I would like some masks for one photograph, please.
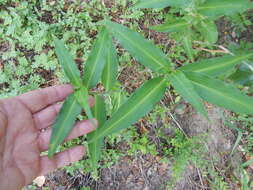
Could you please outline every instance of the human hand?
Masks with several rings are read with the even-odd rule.
[[[0,100],[0,190],[18,190],[27,184],[31,183],[33,179],[40,175],[44,175],[57,168],[65,166],[82,158],[84,154],[84,146],[78,146],[57,154],[51,160],[46,156],[40,156],[41,152],[46,151],[48,148],[51,134],[51,128],[49,128],[52,124],[61,107],[57,102],[62,101],[73,91],[71,85],[61,85],[38,90],[32,91],[16,97]],[[92,122],[87,120],[78,122],[66,140],[69,140],[91,132],[94,128]],[[90,105],[93,104],[93,99],[90,99]]]

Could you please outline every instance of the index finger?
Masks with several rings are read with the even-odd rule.
[[[73,89],[71,85],[67,84],[68,85],[58,85],[51,87],[46,88],[44,89],[36,90],[22,94],[22,95],[15,97],[17,99],[21,102],[33,113],[35,113],[47,107],[52,104],[56,103],[57,102],[63,101],[67,96],[73,92]]]

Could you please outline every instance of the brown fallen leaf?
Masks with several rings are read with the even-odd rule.
[[[252,160],[253,158],[253,156],[251,156],[245,155],[246,161]],[[253,164],[252,164],[247,167],[251,168],[253,171]]]
[[[40,176],[33,180],[33,184],[34,182],[38,187],[42,187],[45,183],[46,179],[45,180],[45,176]]]

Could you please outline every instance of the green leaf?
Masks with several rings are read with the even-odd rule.
[[[194,1],[190,0],[138,0],[140,1],[136,3],[136,4],[132,7],[136,9],[139,8],[165,8],[169,6],[182,7],[184,7],[188,5]]]
[[[218,30],[216,25],[214,21],[210,20],[204,20],[206,21],[202,21],[195,27],[197,31],[199,31],[206,41],[207,41],[211,44],[213,44],[217,42],[218,38]]]
[[[101,76],[105,63],[105,57],[107,53],[107,42],[109,38],[109,34],[106,28],[104,27],[103,26],[92,48],[91,52],[85,65],[84,81],[83,79],[83,81],[86,87],[91,88],[95,86],[100,80]]]
[[[92,142],[96,141],[98,139],[102,138],[107,135],[109,135],[115,132],[119,131],[128,127],[134,123],[139,119],[149,112],[154,106],[162,97],[165,92],[167,82],[166,79],[160,78],[161,77],[153,79],[152,79],[147,82],[134,93],[112,116],[104,125],[104,126],[98,129],[97,132],[98,135],[94,137],[91,141]]]
[[[125,95],[124,91],[119,90],[115,92],[110,96],[112,104],[112,108],[111,110],[112,114],[118,110],[123,103],[127,100],[127,96]]]
[[[102,82],[106,90],[106,91],[110,91],[113,87],[115,84],[115,83],[117,80],[118,62],[116,49],[113,43],[113,41],[111,37],[108,40],[108,53],[106,57],[106,62],[102,75]]]
[[[246,85],[251,86],[253,83],[253,63],[250,64],[246,63],[245,65],[245,63],[241,65],[236,72],[229,76],[229,79],[234,81],[234,82],[242,85]]]
[[[241,165],[243,167],[247,167],[253,164],[253,159],[251,159]]]
[[[220,80],[215,79],[199,73],[193,72],[185,72],[186,77],[191,80],[197,92],[202,98],[203,99],[211,103],[224,108],[231,110],[235,112],[249,114],[253,114],[253,100],[251,97],[247,96],[241,92],[231,84],[227,84]]]
[[[217,75],[223,74],[228,71],[234,68],[234,66],[241,63],[242,61],[247,59],[253,56],[252,52],[251,54],[247,54],[235,56],[225,56],[216,58],[208,59],[198,62],[186,65],[179,68],[179,70],[184,71],[188,71],[197,72],[208,75],[214,77],[219,76]]]
[[[89,98],[88,89],[84,86],[83,85],[80,89],[76,90],[74,94],[75,94],[75,97],[79,103],[83,108],[84,109],[86,114],[91,121],[93,120],[91,120],[93,117],[89,104]]]
[[[248,0],[207,0],[204,4],[200,5],[197,9],[199,13],[205,15],[205,16],[209,16],[218,17],[228,15],[232,15],[236,13],[241,13],[253,7],[253,3],[252,3]]]
[[[72,84],[75,88],[79,88],[80,87],[82,83],[80,77],[80,73],[72,57],[69,53],[64,44],[62,41],[55,38],[54,40],[56,51],[57,56],[60,63],[66,75],[69,79]]]
[[[126,27],[116,23],[106,20],[104,22],[109,30],[113,33],[114,37],[118,39],[122,46],[132,54],[140,63],[154,71],[161,72],[165,72],[170,69],[170,64],[165,54],[158,48],[149,41],[144,38],[143,36],[136,32],[131,30]]]
[[[238,70],[230,76],[229,75],[229,79],[234,81],[235,83],[243,85],[252,85],[253,83],[253,72],[250,72]]]
[[[241,141],[242,137],[243,137],[243,133],[240,131],[238,131],[238,135],[233,147],[231,153],[230,152],[230,157],[233,155],[236,149]]]
[[[102,97],[98,95],[96,95],[95,98],[95,104],[92,110],[93,112],[94,117],[98,120],[99,125],[98,128],[102,127],[104,124],[106,120],[106,109],[104,101]],[[93,168],[96,169],[98,168],[98,162],[100,158],[101,152],[101,148],[103,145],[103,138],[99,139],[97,139],[97,140],[93,142],[88,144],[89,152],[90,155]],[[89,141],[98,135],[98,130],[96,130],[93,132],[88,134],[87,137],[88,141]]]
[[[53,156],[56,151],[57,147],[61,144],[71,131],[74,126],[74,124],[78,115],[80,114],[82,109],[78,102],[77,102],[75,97],[74,94],[72,94],[68,96],[63,105],[54,123],[52,128],[52,132],[48,154],[50,158]]]
[[[186,34],[186,35],[182,37],[182,42],[187,55],[189,59],[193,62],[194,60],[194,53],[192,47],[192,41],[191,36]]]
[[[187,79],[183,73],[184,72],[178,71],[174,73],[170,75],[169,74],[169,79],[176,91],[177,92],[187,101],[192,104],[195,109],[200,113],[203,114],[207,119],[208,117],[208,116],[201,98],[197,93],[193,85],[189,79]]]
[[[189,23],[184,20],[177,20],[177,21],[172,23],[167,21],[167,22],[163,24],[150,27],[150,29],[155,30],[159,32],[176,32],[181,31],[185,29],[185,27],[189,27],[190,25]]]

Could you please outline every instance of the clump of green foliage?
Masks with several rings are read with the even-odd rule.
[[[212,47],[216,43],[218,34],[215,22],[218,18],[225,15],[237,22],[237,25],[243,23],[248,24],[249,20],[236,16],[252,6],[248,1],[223,1],[207,0],[173,1],[167,0],[151,1],[147,0],[127,2],[136,3],[134,9],[127,9],[126,0],[115,1],[111,9],[105,7],[102,1],[76,1],[68,4],[63,0],[49,2],[44,0],[40,1],[33,0],[25,1],[17,1],[6,0],[0,2],[1,7],[0,14],[0,44],[6,43],[7,49],[0,52],[0,66],[5,65],[0,70],[1,97],[13,96],[48,84],[48,78],[40,74],[46,72],[53,73],[57,79],[56,83],[61,83],[69,81],[60,68],[55,56],[53,35],[59,37],[68,45],[69,54],[86,61],[90,57],[96,57],[95,50],[89,55],[94,36],[102,28],[96,21],[105,18],[112,18],[111,13],[116,13],[120,8],[121,12],[120,21],[131,28],[140,31],[138,21],[145,13],[153,11],[159,19],[164,20],[164,24],[150,27],[155,30],[167,33],[178,42],[171,55],[165,55],[152,45],[149,52],[144,47],[142,41],[147,41],[137,33],[109,21],[104,23],[110,39],[114,36],[121,44],[133,57],[148,68],[154,78],[158,77],[165,78],[164,83],[169,87],[171,83],[177,92],[189,102],[193,102],[192,94],[195,94],[195,105],[204,114],[202,102],[204,100],[222,106],[226,105],[228,109],[236,111],[236,105],[229,106],[231,99],[221,103],[226,98],[231,98],[230,94],[238,100],[233,87],[225,85],[220,79],[224,80],[223,74],[228,75],[237,68],[239,69],[228,78],[239,84],[248,86],[252,84],[252,69],[246,64],[240,64],[252,58],[252,54],[245,50],[253,47],[243,49],[231,48],[236,56],[226,56],[218,58],[213,58],[196,62],[198,53],[195,48],[197,41],[202,41],[205,46]],[[116,113],[129,103],[127,99],[134,99],[135,95],[128,98],[122,91],[116,79],[118,70],[122,67],[122,62],[131,66],[129,53],[120,51],[120,58],[112,45],[106,45],[110,49],[106,61],[112,63],[104,65],[100,80],[106,89],[105,93],[95,96],[98,103],[90,112],[78,83],[74,82],[76,93],[66,100],[73,103],[76,107],[72,122],[80,112],[83,106],[89,112],[90,118],[98,117],[100,121],[100,129],[88,137],[89,142],[94,141],[88,145],[91,158],[90,162],[94,168],[100,167],[97,163],[101,155],[100,149],[103,145],[103,140],[93,140],[97,133],[101,133],[103,126],[110,126],[115,122]],[[133,143],[129,143],[130,149],[130,154],[136,150],[146,153],[157,154],[154,146],[147,141],[147,136],[143,134],[140,138],[136,138]],[[122,125],[118,124],[113,131],[103,132],[102,137],[129,126],[154,107],[155,103],[162,97],[162,93],[158,92],[160,97],[145,104],[142,111],[137,107],[138,117],[127,124]],[[163,149],[167,151],[166,155],[173,155],[187,163],[189,159],[184,159],[184,143],[189,142],[179,134],[170,141],[177,141],[173,145],[178,151]],[[220,94],[215,94],[216,100],[209,97],[209,92],[205,92],[199,85],[205,86],[208,81],[204,80],[201,84],[197,81],[192,80],[196,74],[209,79],[211,87],[222,89],[221,93],[227,92],[225,98],[220,100]],[[110,166],[120,156],[117,150],[102,151],[104,167]],[[187,54],[187,61],[192,63],[177,69],[175,74],[174,64],[167,57],[184,59],[181,54]],[[72,174],[74,169],[80,168],[90,171],[88,163],[84,160],[67,169]],[[243,137],[249,142],[245,148],[246,153],[251,153],[252,135],[245,132]],[[119,34],[121,29],[129,34],[130,39],[137,39],[138,43],[130,43]],[[146,57],[155,55],[155,59],[161,61],[162,65],[161,69],[157,68],[156,61],[140,56],[147,52]],[[212,10],[203,11],[211,2],[212,6],[217,2],[217,11]],[[97,109],[104,110],[108,103],[113,107],[104,111],[105,115],[98,115]],[[244,184],[249,184],[246,174],[241,176]],[[177,85],[182,77],[186,82],[182,87]],[[165,14],[161,9],[170,6],[169,12]],[[139,44],[144,51],[136,50],[135,44]],[[71,143],[83,143],[85,137]],[[119,118],[125,117],[130,110],[126,110]],[[81,67],[85,66],[84,71],[89,68],[88,64],[82,63]],[[142,101],[147,96],[141,95],[138,100]],[[232,9],[218,9],[228,5]],[[174,25],[183,23],[185,27],[178,27]],[[223,179],[219,177],[217,184],[222,183]],[[70,128],[65,128],[64,134],[67,134]],[[59,48],[64,47],[59,40]],[[188,90],[192,91],[191,95],[186,94]],[[93,91],[89,88],[89,93],[94,95]],[[160,8],[158,9],[143,9],[139,8]],[[168,26],[168,31],[161,31]],[[242,85],[243,92],[248,92]],[[85,79],[81,79],[82,87]],[[107,141],[116,139],[109,137]],[[196,72],[191,76],[190,71]],[[241,48],[247,44],[240,44]],[[75,78],[81,74],[74,74]],[[251,163],[247,162],[245,168]],[[116,42],[110,40],[110,44]],[[65,105],[71,105],[65,101]],[[244,110],[244,106],[242,106],[240,110]],[[194,158],[191,154],[188,158]],[[117,58],[120,65],[118,68]],[[75,68],[76,73],[80,72]],[[88,90],[85,89],[85,96]],[[145,20],[145,25],[149,24]],[[178,82],[177,77],[181,77]],[[100,43],[98,46],[105,45]],[[149,83],[144,86],[148,87]]]
[[[119,131],[128,127],[150,111],[154,106],[162,97],[167,87],[172,85],[178,94],[179,94],[187,101],[192,104],[197,111],[208,118],[203,102],[204,100],[235,112],[247,114],[253,114],[253,108],[252,99],[241,92],[231,84],[226,83],[216,77],[231,70],[242,61],[247,59],[253,56],[253,54],[246,52],[237,56],[228,56],[217,58],[213,58],[194,63],[175,69],[172,66],[166,55],[158,48],[138,33],[124,26],[108,20],[104,20],[101,24],[101,29],[91,51],[84,69],[85,74],[82,80],[80,74],[77,68],[67,50],[60,40],[55,40],[56,50],[59,60],[65,72],[75,89],[74,94],[70,95],[63,105],[54,125],[49,152],[49,156],[53,156],[58,145],[61,144],[70,131],[77,116],[81,111],[82,106],[90,119],[94,114],[98,118],[100,125],[96,131],[88,135],[89,150],[94,169],[100,155],[100,149],[103,143],[103,137]],[[146,82],[138,89],[106,120],[106,112],[100,110],[105,110],[103,99],[96,96],[97,101],[93,113],[89,109],[87,98],[88,96],[88,90],[92,88],[101,81],[107,92],[111,91],[116,82],[117,70],[117,54],[113,42],[112,37],[116,38],[125,49],[140,63],[154,72],[155,77]],[[202,7],[198,8],[202,14],[210,15],[215,17],[224,14],[220,6],[225,7],[219,2],[215,1],[209,6],[204,3]],[[249,2],[245,1],[240,5],[243,10],[248,9]],[[229,14],[238,12],[238,9],[231,9]],[[215,7],[216,9],[210,9],[207,7]],[[229,2],[226,6],[231,5]]]
[[[69,2],[64,0],[54,1],[38,0],[31,0],[27,1],[23,0],[18,1],[12,0],[0,1],[0,66],[0,98],[18,95],[27,91],[49,86],[55,84],[70,82],[64,74],[57,61],[53,47],[54,43],[52,35],[56,36],[68,44],[71,55],[75,55],[76,60],[79,60],[79,64],[82,69],[91,46],[94,40],[94,36],[100,27],[96,22],[99,18],[108,17],[111,12],[115,13],[120,9],[124,10],[120,18],[125,20],[126,24],[131,22],[132,27],[137,28],[137,21],[143,15],[143,11],[139,10],[133,11],[126,9],[126,4],[125,0],[113,2],[111,9],[106,7],[103,1],[92,0],[88,2],[84,1],[73,1]]]
[[[238,1],[236,0],[226,0],[222,1],[218,0],[187,0],[189,1],[182,0],[178,1],[162,0],[157,1],[147,0],[141,0],[135,4],[134,8],[138,9],[141,8],[158,8],[173,7],[166,16],[164,24],[153,26],[150,28],[159,32],[163,32],[170,33],[173,38],[182,43],[186,53],[192,63],[195,59],[196,51],[192,47],[193,42],[202,39],[205,44],[209,46],[215,44],[218,40],[218,30],[215,21],[219,18],[223,16],[233,16],[243,12],[248,9],[252,7],[252,3],[247,0]]]

